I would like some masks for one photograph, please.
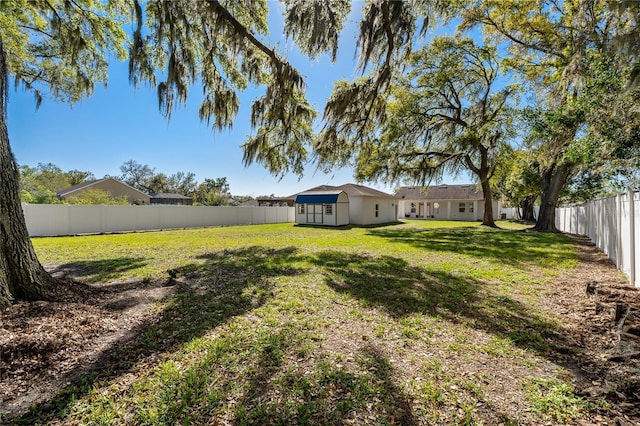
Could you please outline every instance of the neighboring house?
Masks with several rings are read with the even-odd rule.
[[[70,197],[77,196],[81,196],[83,191],[96,190],[100,190],[111,193],[114,198],[125,196],[131,204],[150,204],[150,196],[124,183],[112,178],[105,178],[81,183],[57,192],[58,197],[62,200],[66,200]]]
[[[258,198],[257,201],[259,206],[270,206],[268,207],[279,206],[290,207],[294,205],[296,196],[293,195],[288,197],[272,197]]]
[[[192,205],[193,203],[192,198],[180,194],[168,193],[160,193],[156,194],[150,194],[150,203],[155,205],[159,204],[168,205]]]
[[[244,207],[258,207],[259,205],[258,201],[256,200],[247,200],[240,203],[239,206]]]
[[[425,218],[455,220],[482,220],[484,213],[484,204],[483,191],[476,185],[469,184],[465,185],[442,185],[425,187],[421,186],[402,187],[396,192],[396,196],[401,199],[399,203],[399,216],[407,218]],[[500,207],[498,200],[493,200],[493,215],[495,220],[499,219]]]
[[[386,193],[360,185],[348,184],[338,186],[323,185],[298,194],[295,199],[296,215],[296,224],[308,224],[334,226],[350,225],[371,225],[395,222],[398,216],[398,201],[396,197]]]

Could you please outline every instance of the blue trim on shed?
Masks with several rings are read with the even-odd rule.
[[[298,204],[331,204],[336,203],[338,198],[340,194],[302,194],[296,196],[295,203]]]

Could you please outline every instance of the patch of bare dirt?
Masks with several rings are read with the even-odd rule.
[[[569,274],[562,277],[551,290],[550,296],[545,302],[547,308],[561,317],[566,331],[566,346],[558,351],[559,361],[572,369],[578,379],[577,388],[591,401],[606,400],[611,406],[610,414],[615,415],[611,424],[624,425],[640,424],[640,290],[632,287],[623,275],[601,251],[585,237],[573,237],[579,250],[580,264]]]
[[[143,282],[133,281],[115,283],[84,285],[59,277],[64,284],[59,293],[58,300],[51,302],[16,303],[0,314],[0,424],[3,417],[11,417],[25,413],[29,406],[52,399],[62,390],[76,383],[81,378],[100,370],[102,357],[118,342],[125,341],[128,334],[155,313],[148,308],[150,304],[175,292],[179,285],[166,286],[166,281]],[[53,265],[46,265],[47,269],[54,270]]]

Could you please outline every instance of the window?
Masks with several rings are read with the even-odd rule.
[[[474,203],[469,203],[469,211],[470,213],[474,213]]]
[[[333,205],[331,204],[326,204],[325,207],[325,214],[328,215],[332,215],[333,213]]]
[[[299,204],[298,207],[298,213],[301,214],[305,214],[305,205],[303,204]]]
[[[466,204],[464,203],[459,203],[459,211],[460,213],[464,213],[465,212],[465,208]]]
[[[375,217],[379,217],[379,204],[376,204],[375,207]]]
[[[416,203],[411,203],[411,207],[410,212],[412,213],[416,213]]]

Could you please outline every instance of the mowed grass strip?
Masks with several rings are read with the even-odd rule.
[[[72,424],[471,424],[499,424],[564,423],[587,418],[598,409],[573,393],[570,374],[547,357],[565,333],[560,320],[536,305],[556,276],[573,268],[578,262],[572,242],[564,236],[522,232],[517,225],[501,223],[506,229],[488,229],[469,222],[406,221],[402,224],[371,228],[323,229],[282,224],[56,238],[33,239],[40,260],[85,282],[167,280],[171,273],[187,290],[156,304],[154,320],[113,351],[109,374],[99,375],[84,386],[66,390],[57,403],[32,414]],[[563,392],[562,416],[558,415],[559,406],[548,403],[548,385]]]

